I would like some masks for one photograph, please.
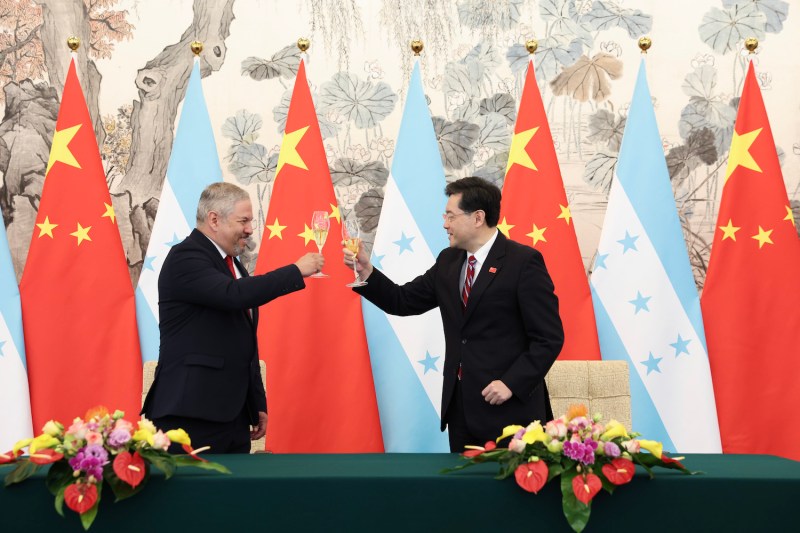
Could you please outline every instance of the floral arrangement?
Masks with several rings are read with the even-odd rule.
[[[55,498],[55,510],[63,516],[63,504],[79,514],[83,527],[88,530],[96,517],[104,481],[108,484],[118,501],[134,495],[141,491],[149,478],[151,465],[164,472],[166,479],[170,478],[178,466],[192,466],[230,474],[226,467],[206,460],[197,454],[208,448],[192,449],[189,435],[181,429],[164,432],[156,428],[152,422],[143,417],[135,424],[125,419],[122,410],[110,414],[104,406],[89,409],[84,418],[76,417],[66,430],[61,423],[51,420],[44,425],[41,436],[20,441],[8,453],[0,453],[0,465],[12,464],[16,467],[5,476],[5,487],[24,481],[44,465],[51,465],[46,477],[46,485]],[[167,451],[171,443],[180,443],[187,455],[173,455]],[[23,455],[23,448],[28,448],[28,455]]]
[[[565,517],[574,531],[581,532],[588,524],[592,500],[601,488],[612,494],[616,486],[626,484],[633,479],[636,464],[642,466],[653,477],[652,468],[656,466],[693,474],[679,462],[680,458],[668,458],[661,443],[637,438],[639,433],[629,434],[623,425],[614,419],[603,425],[600,414],[589,419],[585,405],[570,406],[566,415],[546,423],[544,428],[538,420],[525,427],[517,425],[507,426],[497,441],[489,441],[483,446],[469,446],[462,455],[468,462],[444,472],[451,472],[484,462],[497,462],[501,466],[497,479],[504,479],[513,475],[518,485],[528,492],[537,493],[549,481],[561,475],[562,504]],[[511,436],[507,449],[498,447],[496,443]]]

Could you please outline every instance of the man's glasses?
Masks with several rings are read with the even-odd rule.
[[[452,223],[454,219],[462,215],[468,215],[472,213],[473,212],[463,212],[459,213],[446,213],[442,214],[442,217],[444,221],[448,223]]]

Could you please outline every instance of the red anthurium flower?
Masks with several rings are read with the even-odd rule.
[[[9,451],[5,453],[0,453],[0,464],[6,464],[15,462],[17,457],[22,454],[21,450],[17,453],[12,452],[14,451]]]
[[[682,463],[675,459],[668,457],[666,453],[662,453],[662,455],[661,460],[666,464],[674,464],[683,469],[685,469],[684,465]],[[682,459],[682,456],[681,458],[678,459]]]
[[[612,483],[616,485],[621,485],[630,482],[633,477],[635,470],[635,466],[632,461],[622,458],[616,458],[609,464],[603,465],[602,471],[606,478]]]
[[[119,478],[135,488],[144,478],[146,472],[145,467],[145,462],[138,452],[131,453],[124,451],[118,454],[113,463],[113,470]]]
[[[529,492],[536,493],[544,486],[548,478],[549,470],[546,464],[542,460],[538,461],[521,464],[515,471],[515,477],[516,481],[521,488]]]
[[[52,449],[41,449],[30,455],[30,462],[41,465],[49,464],[59,460],[63,458],[63,454],[59,453]]]
[[[573,492],[578,500],[587,505],[600,490],[602,487],[601,479],[595,474],[590,473],[585,476],[581,475],[577,475],[572,479]]]
[[[199,461],[208,462],[207,460],[203,458],[198,455],[198,454],[211,448],[209,446],[203,447],[197,449],[193,449],[189,444],[183,444],[182,447],[186,453],[195,459]]]
[[[94,484],[86,483],[74,483],[67,487],[64,494],[64,500],[68,507],[77,513],[82,514],[88,511],[94,505],[98,498],[97,488]]]
[[[475,446],[468,446],[468,448],[472,448],[461,454],[466,458],[471,458],[476,457],[488,451],[491,451],[497,448],[495,441],[487,441],[483,447]]]

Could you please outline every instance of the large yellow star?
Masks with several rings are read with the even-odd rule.
[[[787,205],[786,208],[787,214],[784,218],[783,220],[790,221],[794,227],[795,223],[793,212],[790,206]]]
[[[59,161],[63,163],[78,168],[82,168],[70,150],[68,146],[82,125],[81,123],[76,125],[59,131],[55,131],[49,157],[46,173],[47,174],[55,162]]]
[[[339,224],[340,222],[341,224],[341,216],[340,211],[338,205],[330,204],[331,208],[331,213],[329,214],[329,218],[335,218]]]
[[[510,238],[510,230],[516,225],[512,225],[507,223],[506,217],[503,217],[503,218],[502,222],[497,225],[497,228],[508,238]]]
[[[77,244],[78,246],[85,240],[91,241],[92,240],[88,234],[92,227],[93,226],[83,227],[78,222],[76,231],[70,234],[78,239]]]
[[[750,132],[740,135],[734,130],[729,155],[727,168],[725,178],[725,183],[738,166],[741,166],[761,173],[760,167],[752,156],[749,151],[752,145],[762,130],[762,127]]]
[[[533,239],[533,247],[540,241],[547,242],[546,238],[544,237],[544,233],[548,227],[538,228],[536,224],[533,224],[533,231],[525,235]]]
[[[115,223],[115,212],[113,206],[104,202],[104,205],[106,209],[105,213],[100,217],[108,217],[111,219],[112,223]]]
[[[47,235],[51,238],[54,238],[52,231],[59,225],[50,223],[48,215],[42,223],[35,224],[40,230],[39,237],[40,239],[43,235]]]
[[[525,148],[539,128],[537,127],[531,129],[513,134],[510,150],[509,157],[507,164],[506,174],[514,162],[526,168],[539,171]]]
[[[565,219],[566,223],[570,225],[571,216],[571,212],[569,206],[566,206],[559,204],[560,211],[561,211],[560,215],[557,216],[557,219]]]
[[[282,240],[282,231],[288,226],[280,225],[277,217],[272,225],[267,225],[266,228],[270,230],[269,240],[270,239],[276,236]]]
[[[732,219],[729,219],[727,226],[719,226],[719,229],[723,231],[724,234],[722,240],[729,238],[736,242],[736,232],[742,228],[736,227],[732,225]]]
[[[300,155],[297,150],[297,146],[310,126],[307,126],[292,132],[285,132],[282,144],[280,149],[276,172],[276,180],[279,175],[281,170],[286,163],[301,169],[308,170],[307,166]]]
[[[304,224],[305,228],[303,233],[298,234],[297,236],[305,239],[304,246],[306,246],[310,241],[314,240],[314,234],[312,229],[306,224]]]
[[[765,230],[759,225],[759,233],[751,237],[759,242],[759,249],[761,249],[765,243],[774,244],[770,237],[773,230]]]

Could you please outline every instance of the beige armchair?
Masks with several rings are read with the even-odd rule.
[[[142,404],[153,382],[157,365],[157,361],[149,361],[144,363],[143,374],[143,381]],[[263,452],[265,449],[265,437],[251,442],[251,453]],[[266,386],[266,367],[264,361],[259,360],[262,382]]]
[[[602,413],[604,423],[614,418],[631,431],[631,406],[628,364],[624,361],[556,361],[546,377],[546,382],[550,396],[554,417],[564,415],[571,404],[585,404],[590,414]]]

